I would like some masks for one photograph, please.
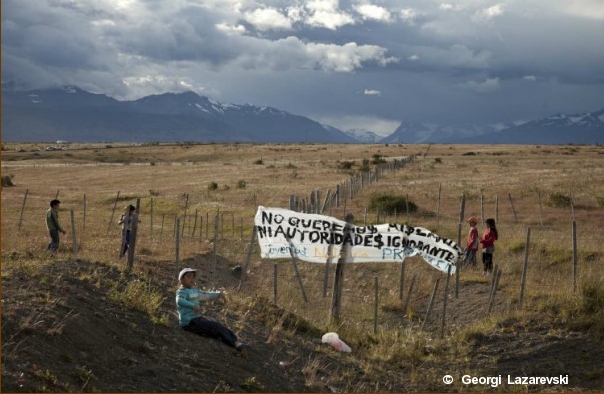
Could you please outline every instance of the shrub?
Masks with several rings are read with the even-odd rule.
[[[382,155],[378,154],[374,154],[372,157],[371,164],[376,164],[376,165],[381,163],[385,163],[386,161],[387,160],[383,159]]]
[[[562,194],[563,193],[553,193],[551,194],[550,195],[548,205],[553,207],[560,208],[567,208],[571,206],[571,204],[572,200],[571,200],[570,196]]]
[[[7,187],[14,186],[14,184],[12,181],[14,175],[10,174],[12,175],[5,175],[1,176],[1,186],[3,187]]]
[[[213,181],[209,183],[207,187],[208,187],[208,190],[213,191],[213,190],[217,190],[218,188],[218,184],[215,182]]]
[[[338,168],[342,170],[350,170],[355,164],[355,162],[353,161],[343,161],[338,163]]]
[[[604,208],[604,197],[596,197],[597,205],[598,207],[603,208]]]
[[[244,180],[239,180],[237,183],[237,188],[242,189],[244,189],[246,186],[246,181]]]
[[[370,170],[370,165],[369,167],[370,162],[369,159],[363,159],[361,169],[360,167],[360,171],[365,172],[369,172]]]
[[[406,211],[408,202],[408,208],[410,213],[417,212],[418,206],[411,200],[407,201],[406,197],[404,196],[388,194],[384,194],[372,197],[369,206],[370,209],[374,210],[379,209],[379,211],[390,215],[394,214],[396,212],[401,213]]]
[[[254,164],[258,165],[262,165],[263,164],[263,160],[262,159],[258,159],[254,161]]]

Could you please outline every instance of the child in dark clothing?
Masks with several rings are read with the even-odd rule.
[[[480,240],[480,242],[483,248],[482,258],[484,270],[483,275],[485,276],[489,276],[493,269],[493,263],[494,243],[498,238],[498,234],[494,219],[489,218],[484,222],[487,226],[485,231]]]
[[[50,209],[47,210],[46,215],[46,225],[50,235],[51,239],[47,249],[53,253],[54,253],[58,250],[60,242],[59,232],[65,235],[65,231],[60,225],[58,217],[58,212],[61,202],[57,199],[55,199],[50,202]]]
[[[133,205],[128,205],[125,209],[124,214],[122,214],[118,223],[118,224],[122,226],[122,240],[123,246],[120,252],[120,258],[126,255],[129,248],[131,231],[132,231],[132,224],[133,216],[137,208]]]

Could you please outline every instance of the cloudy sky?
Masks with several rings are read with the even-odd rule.
[[[604,0],[282,0],[2,0],[2,81],[13,81],[35,88],[69,84],[126,101],[153,94],[191,90],[224,103],[267,105],[343,129],[365,128],[387,136],[404,120],[449,124],[471,123],[486,124],[535,119],[555,114],[592,111],[604,108]]]

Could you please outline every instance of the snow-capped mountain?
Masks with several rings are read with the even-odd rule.
[[[133,101],[119,101],[105,95],[92,93],[73,87],[25,91],[6,89],[3,85],[2,96],[2,137],[4,141],[44,141],[65,140],[83,142],[114,141],[159,142],[242,142],[265,143],[307,142],[328,143],[356,143],[357,141],[337,129],[322,125],[308,118],[265,106],[225,104],[192,92],[162,94],[149,96]]]
[[[373,132],[369,130],[363,129],[350,129],[343,132],[358,141],[362,143],[375,143],[379,141],[382,137]]]
[[[276,143],[300,142],[317,143],[455,143],[478,144],[506,143],[511,144],[585,144],[604,143],[604,110],[570,115],[558,114],[544,119],[493,125],[447,125],[405,121],[390,135],[381,139],[373,132],[359,129],[343,132],[337,128],[321,124],[308,118],[265,106],[227,104],[190,92],[152,95],[133,101],[119,101],[105,95],[87,92],[75,87],[67,87],[27,91],[13,84],[2,82],[2,140],[26,142],[66,140],[77,142],[119,141],[142,142],[231,142]]]
[[[530,121],[514,126],[506,128],[497,133],[489,134],[476,138],[475,143],[503,143],[526,144],[599,144],[604,143],[604,109],[597,111],[569,115],[565,114],[558,114],[547,118]]]
[[[569,115],[559,114],[543,119],[521,122],[490,125],[440,125],[432,123],[411,122],[405,121],[390,135],[380,140],[379,143],[453,143],[476,144],[559,144],[589,144],[604,143],[604,109],[599,111]]]

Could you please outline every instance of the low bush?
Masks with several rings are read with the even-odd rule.
[[[378,210],[383,213],[387,214],[392,215],[396,212],[399,213],[406,212],[408,207],[409,213],[414,213],[418,211],[418,207],[413,201],[409,200],[404,196],[389,194],[383,194],[376,196],[372,197],[369,205],[369,209],[374,210]]]
[[[14,186],[14,182],[13,184],[12,180],[14,176],[14,175],[10,174],[12,175],[5,175],[1,176],[1,186],[4,187],[9,187]]]
[[[570,196],[562,194],[563,193],[551,193],[549,198],[548,205],[552,207],[559,208],[570,208],[571,206],[572,201]]]

